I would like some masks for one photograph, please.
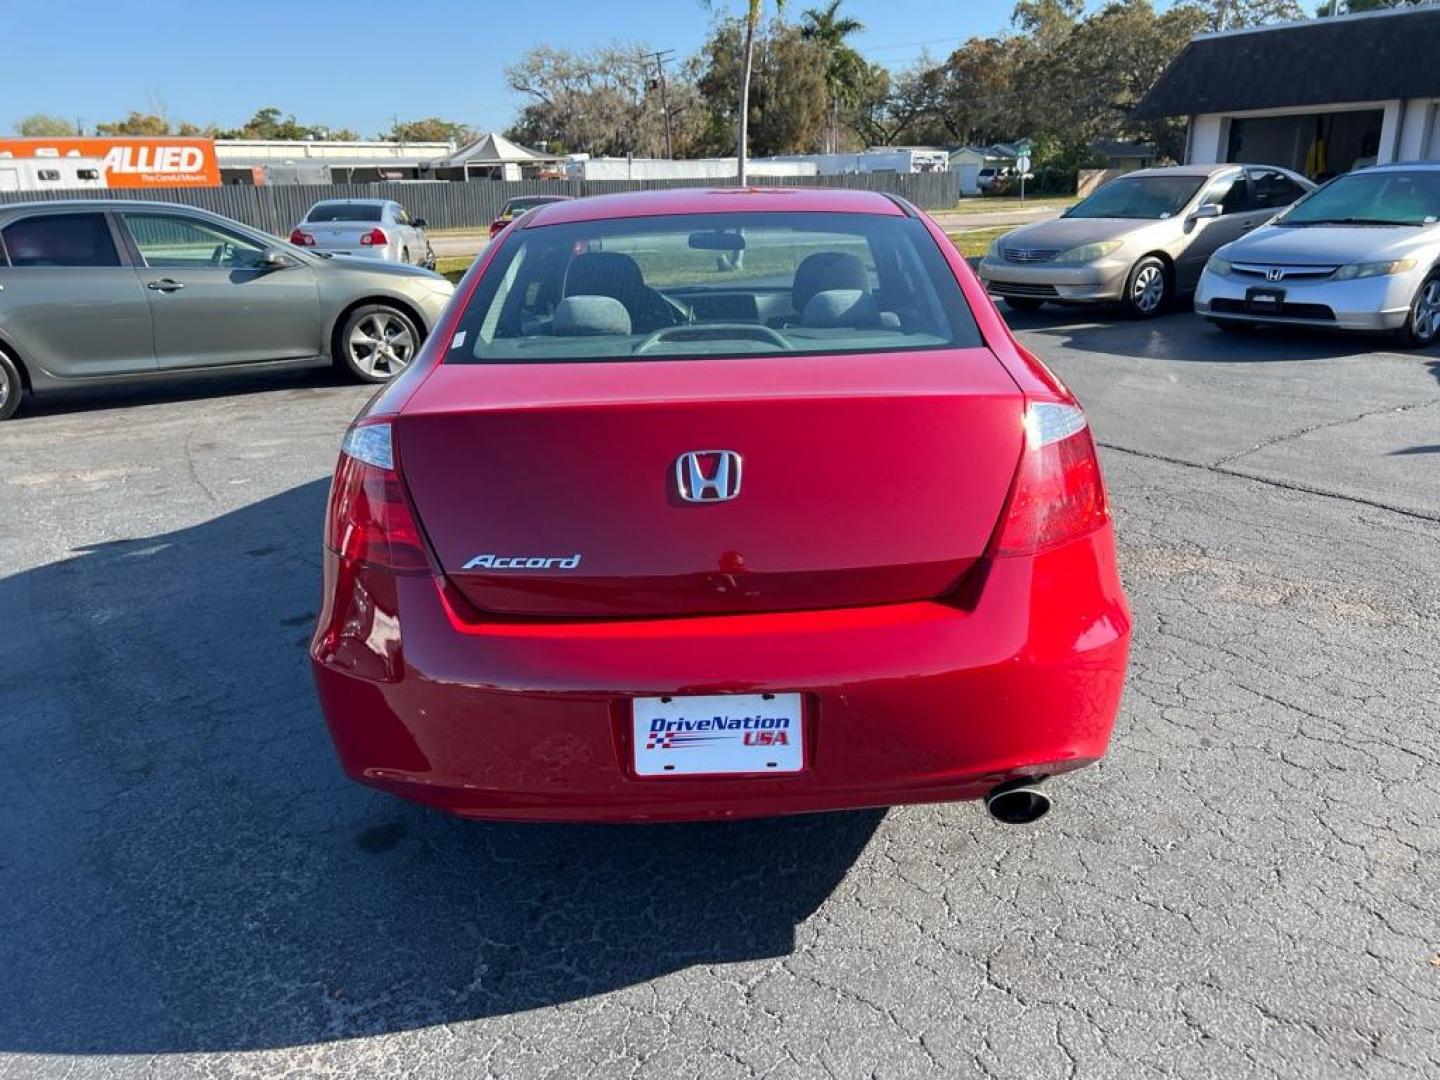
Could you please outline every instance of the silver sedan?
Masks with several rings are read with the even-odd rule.
[[[146,201],[109,199],[0,205],[0,421],[14,413],[24,393],[193,370],[256,365],[332,363],[358,380],[383,383],[409,365],[444,311],[454,288],[444,277],[419,267],[315,254],[197,208]]]
[[[1366,168],[1332,180],[1266,226],[1218,250],[1205,267],[1196,296],[1196,311],[1224,329],[1244,329],[1259,322],[1364,331],[1394,331],[1414,347],[1430,346],[1440,335],[1440,164],[1401,164]]]
[[[378,199],[342,199],[323,201],[315,204],[290,234],[290,243],[320,252],[417,265],[433,270],[435,257],[429,241],[424,218],[413,218],[404,206],[392,200]]]
[[[1176,295],[1193,292],[1205,262],[1216,249],[1261,224],[1315,186],[1302,177],[1272,166],[1224,164],[1182,166],[1141,170],[1113,180],[1071,208],[1057,220],[1028,224],[998,239],[977,269],[988,290],[1017,310],[1034,309],[1047,300],[1063,303],[1120,302],[1134,315],[1147,318],[1163,311]]]

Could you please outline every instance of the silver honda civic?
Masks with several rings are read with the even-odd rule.
[[[440,275],[418,267],[313,253],[219,216],[192,207],[145,201],[107,199],[0,204],[0,421],[14,413],[24,393],[192,370],[255,365],[332,363],[359,381],[384,382],[408,366],[447,305],[454,286]]]
[[[1422,348],[1436,341],[1440,328],[1440,164],[1399,164],[1371,167],[1337,177],[1255,232],[1217,250],[1207,263],[1196,294],[1195,310],[1224,329],[1245,329],[1260,322],[1351,330],[1396,332],[1407,344]]]

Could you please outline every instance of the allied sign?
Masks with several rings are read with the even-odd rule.
[[[33,159],[78,157],[101,160],[107,187],[114,188],[211,187],[220,185],[221,179],[213,140],[205,138],[115,136],[111,137],[31,138],[0,138],[0,158]]]

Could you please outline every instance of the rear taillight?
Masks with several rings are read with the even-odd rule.
[[[367,232],[360,237],[360,244],[363,246],[384,246],[388,244],[388,238],[386,233],[382,229],[376,228]]]
[[[358,423],[347,432],[332,487],[327,520],[326,545],[343,559],[407,573],[432,571],[424,540],[395,465],[391,423],[386,422]]]
[[[291,244],[298,246],[316,246],[316,239],[312,234],[308,233],[297,227],[292,231],[289,238]]]
[[[502,230],[505,226],[506,222],[498,218],[492,222],[489,228],[489,235],[492,238]]]
[[[1032,402],[1025,413],[1025,448],[1004,518],[993,548],[996,555],[1030,554],[1079,537],[1101,526],[1108,518],[1104,489],[1095,449],[1084,414],[1076,405]]]

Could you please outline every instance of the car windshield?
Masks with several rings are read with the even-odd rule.
[[[311,209],[306,220],[310,222],[378,222],[382,220],[382,205],[376,204],[334,202],[318,204]]]
[[[904,216],[826,213],[753,213],[684,215],[586,221],[523,229],[511,235],[486,271],[462,318],[447,358],[449,362],[560,362],[776,354],[872,352],[980,345],[981,337],[951,268],[920,220]]]
[[[1088,198],[1075,205],[1066,216],[1084,218],[1166,219],[1175,216],[1193,197],[1205,178],[1191,175],[1123,177],[1102,187]]]
[[[1281,217],[1276,224],[1293,227],[1329,224],[1354,225],[1419,225],[1432,223],[1440,219],[1440,171],[1366,171],[1342,175],[1299,202]]]

